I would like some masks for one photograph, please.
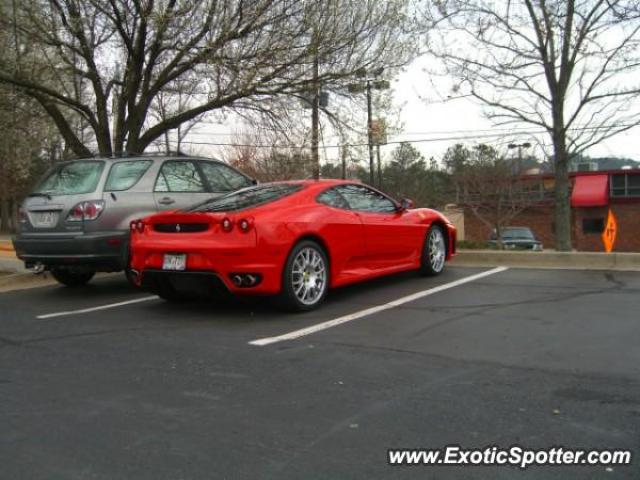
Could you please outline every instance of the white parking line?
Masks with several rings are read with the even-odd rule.
[[[140,298],[111,304],[109,304],[94,307],[77,310],[59,312],[42,315],[39,315],[35,318],[41,319],[45,319],[63,316],[73,315],[92,312],[102,310],[113,308],[121,306],[143,302],[158,299],[158,296],[148,296]]]
[[[508,270],[508,267],[501,266],[496,268],[466,277],[426,290],[415,293],[384,304],[372,307],[306,328],[287,333],[282,335],[254,340],[249,342],[250,345],[259,346],[264,346],[284,341],[295,339],[337,326],[360,318],[393,308],[406,303],[452,288],[498,273]]]

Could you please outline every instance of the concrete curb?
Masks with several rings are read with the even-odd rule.
[[[557,252],[553,251],[533,252],[482,250],[459,250],[451,265],[466,266],[505,266],[527,268],[546,268],[569,269],[603,270],[640,271],[640,253],[615,253],[583,252]],[[17,259],[0,257],[0,272],[13,273],[26,273],[21,261]],[[5,250],[1,241],[0,250]]]
[[[42,274],[38,275],[31,273],[12,273],[5,275],[0,275],[0,292],[6,292],[31,288],[43,287],[45,286],[54,285],[57,283],[49,274]]]
[[[481,250],[460,250],[451,265],[466,266],[505,266],[527,268],[542,268],[600,270],[640,271],[640,253],[617,253],[581,252],[557,252],[553,251],[533,252]]]
[[[23,262],[16,258],[2,255],[0,255],[0,272],[7,273],[29,273],[29,271],[24,268]]]

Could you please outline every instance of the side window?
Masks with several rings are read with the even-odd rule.
[[[212,191],[215,192],[228,192],[252,185],[251,184],[250,180],[246,177],[237,172],[231,168],[219,163],[214,162],[202,161],[200,165]]]
[[[605,227],[605,218],[583,218],[582,221],[582,225],[583,233],[588,234],[600,234],[604,231]]]
[[[391,200],[379,193],[364,186],[358,185],[345,185],[336,187],[353,210],[380,213],[392,213],[396,211],[396,206]]]
[[[117,162],[111,168],[105,186],[105,191],[123,191],[132,188],[140,179],[149,168],[152,163],[152,160],[141,160],[137,161]]]
[[[183,192],[196,193],[205,191],[202,180],[194,164],[190,161],[166,161],[162,166],[156,182],[154,190],[157,192]]]
[[[321,193],[317,198],[317,202],[336,208],[349,209],[349,205],[341,194],[337,190],[336,188],[331,188]]]

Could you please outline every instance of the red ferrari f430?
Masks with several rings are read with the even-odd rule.
[[[237,294],[277,296],[288,309],[301,311],[315,308],[322,302],[330,288],[407,270],[417,270],[426,275],[438,275],[456,251],[456,229],[444,215],[431,209],[413,208],[410,201],[399,202],[377,190],[358,182],[337,180],[291,181],[260,184],[200,203],[187,210],[159,214],[131,223],[131,277],[137,285],[170,301],[182,299],[199,290],[224,290]]]

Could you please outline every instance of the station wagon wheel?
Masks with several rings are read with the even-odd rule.
[[[446,241],[441,227],[437,225],[433,225],[428,231],[424,244],[421,261],[421,266],[420,270],[422,274],[431,276],[440,274],[444,269],[447,249],[446,245]]]
[[[329,267],[327,257],[323,249],[316,243],[312,241],[302,241],[295,246],[288,257],[283,274],[283,281],[281,299],[283,304],[288,310],[300,311],[311,310],[320,304],[326,295],[328,289]]]

